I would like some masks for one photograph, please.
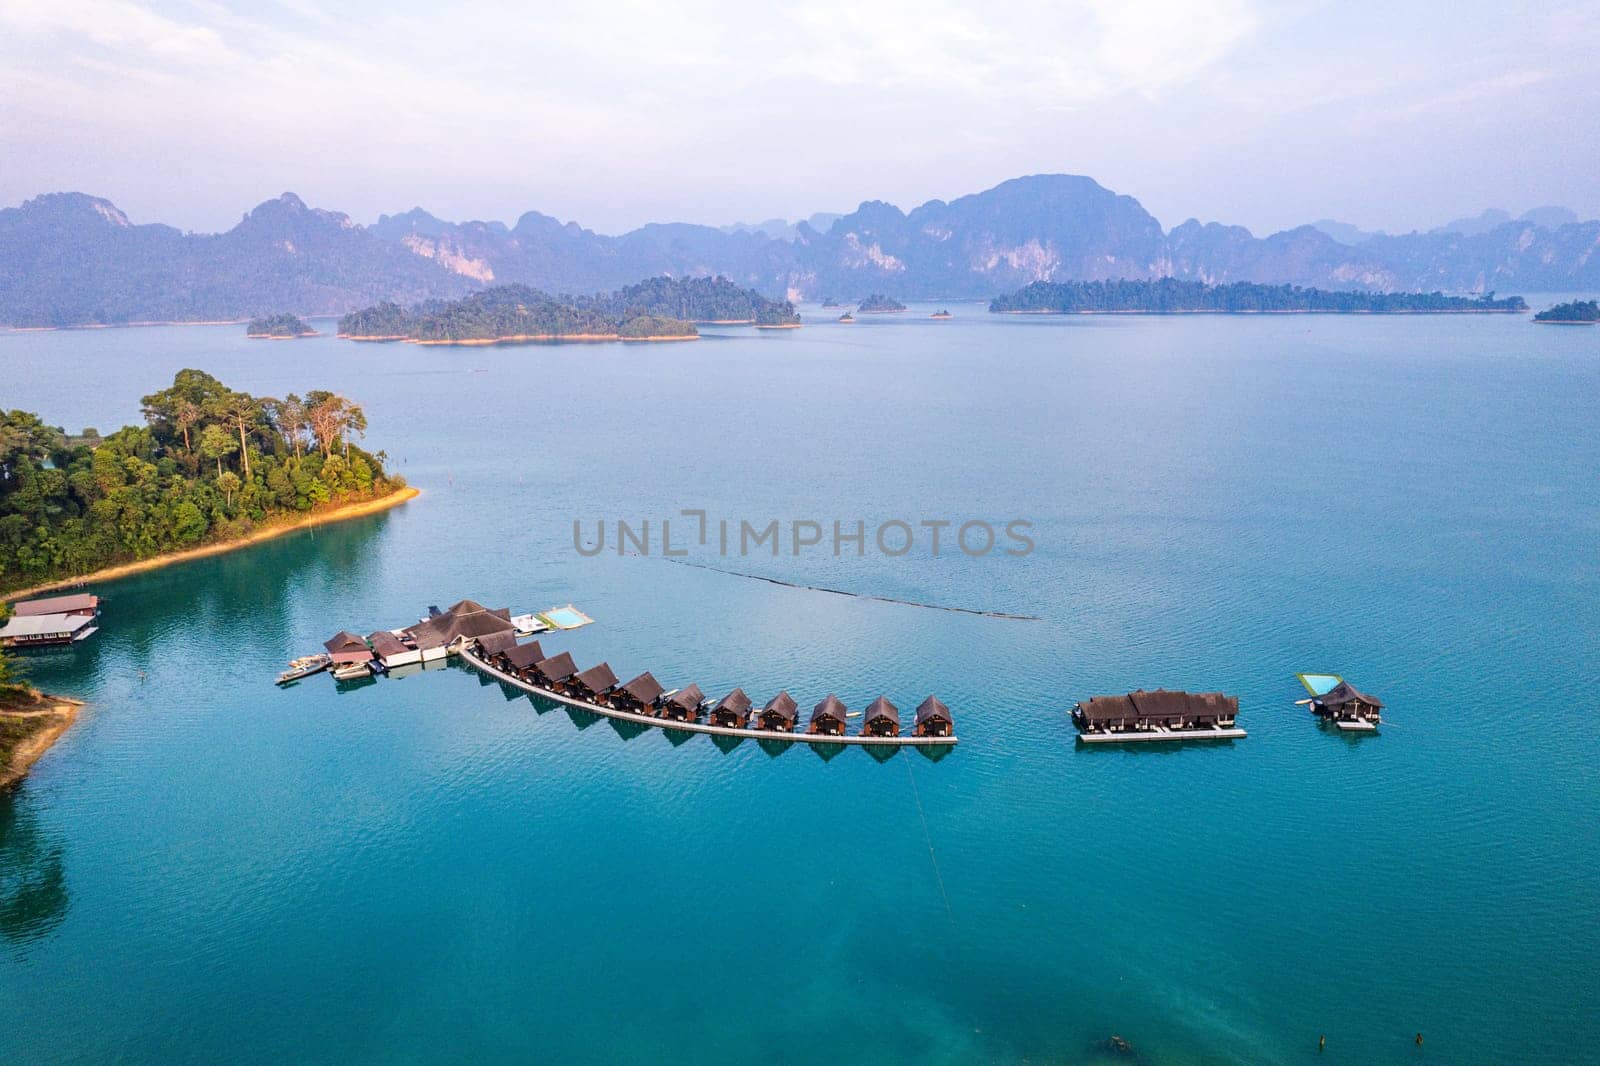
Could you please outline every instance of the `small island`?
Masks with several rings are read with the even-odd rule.
[[[1574,301],[1558,304],[1534,315],[1533,322],[1546,324],[1589,325],[1600,323],[1600,301]]]
[[[894,299],[882,294],[872,294],[860,303],[857,309],[857,313],[868,314],[884,314],[902,312],[906,310],[906,306]]]
[[[429,301],[408,310],[388,301],[344,315],[339,324],[339,337],[365,341],[404,341],[425,345],[479,345],[553,341],[657,341],[698,339],[697,324],[750,325],[767,329],[797,328],[801,320],[790,301],[775,301],[720,277],[675,278],[657,277],[613,292],[584,296],[555,296],[525,285],[507,285],[484,290],[453,302]]]
[[[1165,278],[1153,280],[1037,282],[991,300],[990,313],[1023,314],[1292,314],[1308,313],[1379,314],[1524,313],[1528,307],[1521,297],[1496,298],[1492,291],[1480,297],[1451,296],[1440,293],[1397,293],[1358,291],[1331,291],[1287,285],[1266,285],[1243,282],[1217,285]]]
[[[945,309],[940,309],[929,316],[933,319],[940,320],[949,319],[953,317],[951,313]]]
[[[847,311],[839,317],[837,321],[844,324],[850,324],[855,321],[854,316],[849,312]]]
[[[247,336],[256,339],[295,339],[319,335],[317,331],[293,314],[286,313],[251,319],[247,328]]]

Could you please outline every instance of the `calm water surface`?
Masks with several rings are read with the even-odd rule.
[[[1600,656],[1595,545],[1600,544],[1600,331],[1532,327],[1524,317],[1001,319],[964,304],[947,324],[914,317],[768,334],[729,329],[692,346],[544,346],[452,351],[336,342],[248,343],[239,326],[0,335],[0,404],[103,430],[137,419],[137,399],[192,365],[259,395],[329,386],[365,403],[375,445],[425,494],[401,510],[105,586],[105,629],[85,647],[30,656],[35,683],[91,702],[81,722],[0,805],[0,1061],[206,1061],[1099,1062],[1112,1032],[1131,1040],[1142,1063],[1600,1062],[1600,809],[1592,687]],[[280,692],[272,674],[339,628],[392,628],[464,596],[527,610],[575,601],[599,623],[546,644],[719,694],[738,683],[760,701],[785,686],[807,707],[831,690],[857,709],[882,691],[908,712],[931,690],[951,704],[964,743],[945,759],[733,747],[575,718],[454,667],[338,691],[326,676]],[[1031,519],[1038,548],[1029,558],[756,556],[732,567],[802,583],[1042,617],[1013,622],[801,591],[649,558],[577,555],[571,522],[669,517],[686,506],[739,520]],[[1144,685],[1238,693],[1248,740],[1179,750],[1078,750],[1064,710],[1077,698]],[[1383,734],[1357,740],[1323,731],[1295,704],[1297,670],[1339,671],[1389,703]]]

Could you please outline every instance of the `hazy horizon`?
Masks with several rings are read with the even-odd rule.
[[[158,221],[201,233],[229,229],[246,209],[286,191],[364,222],[419,206],[442,218],[512,221],[531,209],[610,234],[665,220],[721,225],[853,210],[862,200],[888,200],[906,211],[930,199],[953,199],[1028,173],[1080,173],[1137,200],[1169,229],[1190,217],[1246,226],[1260,235],[1326,218],[1393,233],[1429,229],[1494,206],[1513,214],[1551,204],[1600,218],[1600,86],[1590,59],[1600,45],[1600,11],[1592,4],[1461,4],[1447,16],[1392,6],[1212,0],[1191,4],[1097,0],[978,13],[952,5],[815,3],[771,14],[718,3],[615,5],[531,17],[493,4],[442,16],[419,4],[327,10],[313,0],[285,0],[253,10],[214,3],[0,0],[1,205],[67,189],[110,198],[136,222]]]

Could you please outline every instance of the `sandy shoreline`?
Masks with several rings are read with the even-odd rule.
[[[265,525],[242,538],[211,544],[105,568],[83,576],[72,577],[0,594],[0,602],[6,602],[56,590],[116,579],[195,559],[226,553],[300,530],[373,514],[401,505],[420,494],[420,490],[407,486],[383,497],[359,501]]]
[[[41,722],[42,726],[19,742],[13,750],[7,764],[0,767],[0,791],[21,780],[29,770],[74,723],[83,704],[79,700],[33,692],[33,706],[24,709],[0,710],[0,719],[12,722]]]
[[[1176,310],[1087,310],[1069,311],[1047,310],[1008,310],[988,313],[1007,315],[1041,316],[1096,315],[1151,316],[1198,315],[1289,315],[1306,314],[1383,316],[1398,315],[1504,314],[1527,314],[1526,310],[1471,308],[1472,309],[1406,310],[1383,311],[1379,310],[1278,309],[1268,310],[1222,310],[1200,309]]]
[[[516,335],[507,337],[491,338],[408,340],[406,342],[424,346],[487,346],[533,342],[598,342],[621,341],[627,342],[686,341],[700,339],[698,335],[681,335],[642,337],[624,337],[619,334],[550,334],[546,335]]]

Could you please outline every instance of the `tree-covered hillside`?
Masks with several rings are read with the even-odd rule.
[[[126,427],[102,438],[88,432],[75,439],[24,410],[0,412],[0,591],[86,573],[108,566],[245,535],[256,525],[275,516],[309,511],[320,505],[386,494],[401,483],[384,472],[382,460],[351,442],[365,434],[366,420],[360,405],[321,389],[277,399],[233,391],[205,372],[182,369],[170,387],[143,398],[145,425]]]
[[[1240,282],[1222,285],[1165,278],[1153,281],[1037,282],[991,300],[991,313],[1231,313],[1294,312],[1383,313],[1511,312],[1527,310],[1521,297],[1495,298],[1493,292],[1481,297],[1448,296],[1440,293],[1388,293],[1307,289],[1289,285],[1271,286]]]
[[[251,319],[247,327],[247,335],[251,337],[268,338],[297,338],[316,335],[316,331],[297,316],[287,313],[283,313]]]
[[[1555,305],[1534,315],[1534,320],[1538,322],[1555,323],[1600,323],[1600,301],[1572,301]]]

